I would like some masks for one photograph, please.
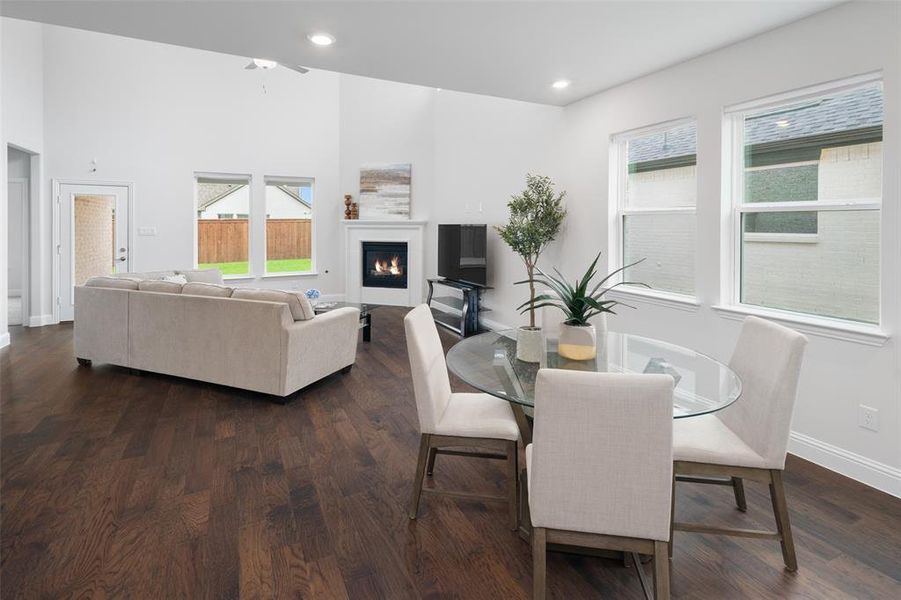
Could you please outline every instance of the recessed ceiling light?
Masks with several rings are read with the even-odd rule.
[[[775,122],[775,124],[779,127],[784,128],[789,126],[790,122],[790,121],[783,119]]]
[[[257,58],[251,59],[255,65],[259,68],[265,70],[272,69],[278,66],[277,62],[272,60]]]
[[[561,90],[566,88],[570,85],[570,81],[568,80],[558,80],[552,83],[552,87],[555,89]]]
[[[321,32],[317,32],[315,33],[310,33],[307,37],[314,45],[321,46],[330,46],[335,42],[335,38],[331,35],[327,33]]]

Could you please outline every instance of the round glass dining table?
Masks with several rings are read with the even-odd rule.
[[[548,339],[540,363],[529,363],[516,359],[516,330],[506,330],[479,334],[463,339],[452,347],[447,354],[448,369],[466,383],[481,391],[511,402],[519,421],[521,414],[531,416],[534,405],[534,385],[538,369],[549,368],[618,373],[666,373],[674,377],[673,418],[685,418],[715,412],[735,402],[740,397],[742,386],[739,377],[727,365],[696,351],[654,339],[612,331],[598,332],[597,358],[584,361],[572,361],[558,355],[556,339]]]

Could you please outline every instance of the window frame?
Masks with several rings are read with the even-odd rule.
[[[264,175],[263,180],[263,233],[262,237],[263,251],[263,271],[260,277],[265,278],[294,277],[314,276],[318,275],[317,262],[317,225],[318,221],[316,212],[316,183],[314,177],[285,176],[278,176]],[[267,268],[268,232],[268,225],[266,189],[268,185],[277,185],[286,183],[293,184],[309,184],[312,193],[311,220],[311,267],[310,271],[268,272]]]
[[[695,176],[695,202],[694,206],[659,208],[650,207],[632,208],[626,207],[626,187],[628,176],[628,154],[627,145],[629,141],[648,135],[694,123],[697,132],[698,119],[693,116],[687,116],[612,134],[609,141],[609,183],[608,198],[613,198],[614,202],[609,202],[610,221],[608,230],[610,266],[610,271],[624,267],[625,245],[625,221],[627,216],[655,214],[661,215],[672,214],[693,214],[695,221],[694,281],[691,282],[695,293],[690,294],[654,289],[648,289],[638,286],[620,285],[612,293],[621,293],[644,298],[651,302],[681,308],[695,309],[700,305],[697,299],[698,291],[698,272],[697,265],[698,235],[697,200],[699,196],[699,176]],[[698,146],[696,140],[695,155],[695,164],[696,170],[698,165]],[[614,278],[616,283],[623,282],[623,275]]]
[[[883,339],[887,338],[881,328],[884,321],[884,304],[882,296],[884,260],[881,243],[879,247],[879,321],[874,324],[847,318],[825,316],[788,309],[781,309],[741,302],[743,219],[745,214],[787,212],[815,212],[865,210],[879,210],[880,235],[882,232],[882,198],[865,197],[839,200],[758,202],[744,202],[745,165],[744,156],[744,121],[749,114],[818,98],[824,95],[849,91],[877,84],[884,95],[883,78],[879,72],[810,87],[724,108],[723,113],[723,209],[721,298],[723,303],[713,307],[724,313],[750,314],[827,329],[841,329]],[[815,234],[755,234],[748,242],[771,241],[801,243],[816,243],[820,230]],[[885,166],[883,157],[882,171],[884,180]],[[774,237],[766,240],[761,236]]]
[[[217,182],[228,183],[243,182],[248,191],[248,245],[247,249],[248,263],[248,269],[247,273],[231,275],[223,275],[223,280],[244,280],[256,278],[253,271],[253,254],[254,246],[252,233],[254,228],[253,207],[254,201],[253,176],[248,173],[194,172],[193,177],[193,198],[192,209],[194,222],[193,263],[195,269],[199,269],[199,225],[200,217],[198,213],[198,184],[209,182]]]

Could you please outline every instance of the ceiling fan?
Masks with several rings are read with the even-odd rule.
[[[299,65],[289,65],[281,64],[275,61],[267,59],[253,58],[249,64],[245,66],[245,70],[253,70],[255,69],[270,70],[280,66],[287,68],[301,74],[305,74],[309,72],[309,69]]]

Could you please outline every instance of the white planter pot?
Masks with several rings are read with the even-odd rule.
[[[571,360],[581,361],[595,359],[597,352],[597,335],[594,325],[577,326],[569,325],[562,323],[558,345],[558,352],[561,357]]]
[[[516,355],[517,359],[526,362],[535,363],[539,363],[546,352],[546,345],[544,331],[538,327],[532,328],[524,326],[517,329],[517,348]]]

